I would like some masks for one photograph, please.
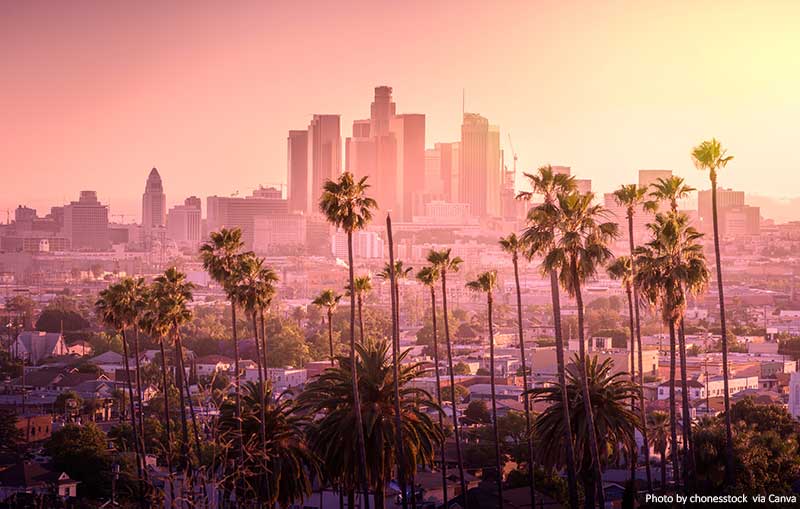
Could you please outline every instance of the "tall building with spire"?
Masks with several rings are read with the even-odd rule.
[[[166,225],[166,216],[167,212],[166,205],[166,199],[161,178],[158,170],[154,167],[149,174],[147,180],[144,192],[142,198],[142,227],[147,231],[153,228],[161,227]]]

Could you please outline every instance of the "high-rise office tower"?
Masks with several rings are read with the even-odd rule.
[[[396,139],[396,149],[397,161],[396,165],[397,183],[395,206],[397,213],[395,217],[404,221],[410,222],[415,213],[422,214],[424,210],[424,203],[422,196],[425,183],[425,116],[421,114],[401,114],[393,117],[390,122],[390,129]]]
[[[639,186],[649,188],[653,184],[659,179],[664,179],[668,178],[672,176],[672,170],[645,169],[641,169],[638,173],[639,179]]]
[[[309,148],[308,139],[309,130],[290,130],[287,139],[288,194],[289,210],[308,213],[310,206],[310,197],[309,160],[308,152]]]
[[[495,126],[490,127],[487,119],[477,114],[465,112],[461,129],[461,140],[459,148],[458,198],[460,202],[468,203],[474,216],[481,217],[500,214],[500,197],[502,181],[501,154],[499,146],[499,129]]]
[[[389,133],[390,129],[390,121],[395,115],[396,108],[395,104],[392,100],[392,88],[388,86],[380,86],[375,88],[374,100],[371,105],[370,110],[370,135],[378,137],[383,136]]]
[[[82,250],[101,251],[109,249],[110,245],[108,222],[108,207],[99,202],[95,191],[81,191],[79,200],[64,206],[64,225],[63,229],[65,236],[69,239],[72,250]]]
[[[280,189],[263,188],[255,191],[250,197],[230,197],[208,196],[207,201],[207,227],[209,231],[214,231],[224,227],[228,228],[239,227],[242,231],[242,239],[247,249],[254,249],[255,224],[260,220],[287,216],[289,212],[287,200],[282,199]]]
[[[325,181],[337,179],[341,172],[341,148],[340,115],[332,115],[314,114],[308,128],[308,168],[310,179],[310,187],[308,213],[318,213],[319,207],[319,201]]]
[[[142,197],[142,226],[146,232],[152,228],[166,225],[166,199],[161,178],[157,169],[154,167],[149,174],[147,180],[145,190]]]
[[[197,197],[193,196],[185,199],[184,204],[175,206],[170,209],[167,216],[167,235],[178,244],[188,246],[198,246],[201,240],[201,200]]]
[[[353,123],[353,136],[346,138],[345,145],[345,170],[352,172],[357,179],[368,175],[370,185],[374,187],[376,184],[376,145],[374,141],[370,136],[370,129],[371,119],[357,120]]]

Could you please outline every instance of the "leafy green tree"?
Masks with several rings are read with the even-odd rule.
[[[31,328],[36,305],[34,301],[29,297],[25,295],[16,295],[6,301],[5,308],[7,312],[18,315],[21,319],[23,329],[27,330]]]
[[[22,430],[16,427],[17,419],[16,413],[10,410],[0,409],[0,453],[16,453],[18,448],[18,443],[23,437]]]
[[[68,424],[52,434],[51,438],[45,443],[45,453],[51,457],[55,467],[65,472],[73,479],[79,481],[78,489],[80,495],[96,499],[110,495],[111,479],[111,466],[112,460],[107,448],[106,435],[93,423],[86,423],[82,425]]]
[[[473,400],[468,405],[464,413],[465,419],[472,423],[487,424],[492,423],[491,415],[485,401],[481,400]]]

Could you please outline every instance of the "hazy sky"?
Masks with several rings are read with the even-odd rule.
[[[701,186],[707,178],[692,167],[688,154],[692,144],[714,135],[736,156],[721,182],[753,193],[800,196],[800,128],[800,2],[625,2],[347,1],[125,2],[93,1],[49,2],[0,0],[0,171],[2,175],[1,210],[27,203],[46,213],[49,206],[76,198],[80,189],[95,189],[115,214],[140,215],[140,199],[150,167],[159,167],[170,205],[190,195],[248,193],[255,185],[286,182],[286,131],[306,127],[312,113],[340,113],[345,137],[354,119],[367,117],[374,85],[393,85],[398,111],[427,114],[427,144],[459,139],[462,88],[466,89],[466,107],[501,126],[504,145],[510,132],[523,170],[548,162],[570,165],[582,177],[591,178],[600,192],[634,180],[638,168],[671,168]]]

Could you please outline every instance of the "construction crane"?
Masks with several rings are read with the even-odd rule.
[[[508,137],[509,143],[510,146],[513,159],[513,172],[515,176],[516,174],[516,166],[518,157],[516,152],[515,151],[510,133],[508,133]]]

